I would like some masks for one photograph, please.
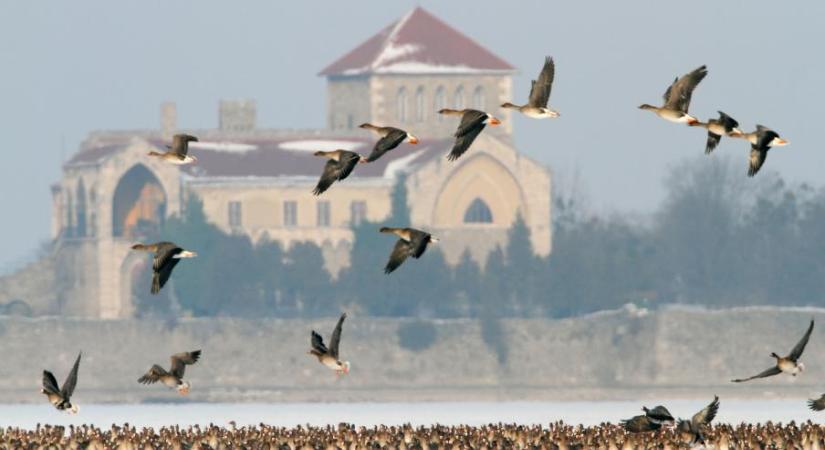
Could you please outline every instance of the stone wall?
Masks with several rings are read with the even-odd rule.
[[[161,386],[140,386],[135,380],[153,363],[168,364],[168,354],[202,347],[203,360],[186,372],[193,384],[192,401],[495,400],[707,397],[715,393],[727,397],[800,397],[818,395],[825,366],[825,351],[821,351],[821,331],[816,328],[803,358],[808,370],[800,377],[783,376],[742,385],[729,383],[730,378],[755,374],[772,365],[770,351],[786,354],[802,335],[810,318],[825,319],[825,310],[752,308],[712,311],[669,307],[655,313],[629,308],[565,320],[508,320],[504,323],[510,350],[508,362],[500,366],[495,355],[481,340],[479,322],[468,320],[435,321],[438,339],[432,347],[415,353],[398,345],[397,329],[403,321],[352,316],[345,325],[341,349],[342,357],[353,362],[350,376],[338,378],[307,354],[310,328],[328,335],[336,320],[275,320],[198,319],[174,321],[101,321],[58,319],[0,319],[0,397],[6,401],[43,402],[37,391],[41,370],[49,367],[61,381],[79,350],[84,351],[77,394],[78,402],[175,401],[180,397]]]

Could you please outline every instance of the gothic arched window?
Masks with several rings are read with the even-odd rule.
[[[471,203],[465,212],[464,217],[464,223],[492,223],[493,219],[491,211],[488,205],[484,201],[479,198],[475,198]]]

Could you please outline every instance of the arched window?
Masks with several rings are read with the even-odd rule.
[[[486,99],[484,94],[484,90],[482,86],[477,86],[473,93],[473,107],[478,110],[484,111],[486,106]]]
[[[416,91],[415,97],[416,119],[417,122],[422,122],[426,119],[425,113],[425,109],[424,90],[424,86],[419,86]]]
[[[437,112],[446,107],[445,90],[443,86],[439,86],[436,90],[434,96],[434,110]],[[444,116],[440,114],[437,114],[438,121],[443,121]]]
[[[463,86],[459,85],[455,90],[454,99],[454,109],[464,109],[465,105],[464,90]]]
[[[399,123],[404,123],[407,119],[408,103],[406,90],[405,86],[398,89],[397,100],[397,119]]]
[[[493,219],[491,211],[486,203],[479,198],[475,198],[471,203],[465,212],[464,217],[464,223],[492,223]]]

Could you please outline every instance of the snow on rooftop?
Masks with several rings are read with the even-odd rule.
[[[398,173],[405,172],[413,162],[426,152],[427,148],[426,147],[394,160],[388,163],[384,171],[383,177],[389,179],[395,179]]]
[[[283,150],[303,152],[328,151],[340,149],[352,151],[363,146],[364,144],[360,142],[337,140],[297,140],[279,143],[278,147]]]
[[[243,153],[254,150],[258,148],[256,145],[250,144],[226,142],[190,142],[189,147],[194,149],[205,150],[209,150],[222,152],[239,153]]]

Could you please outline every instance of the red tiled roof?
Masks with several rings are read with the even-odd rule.
[[[515,68],[471,39],[423,9],[418,7],[321,71],[319,75],[358,75],[372,73],[462,73],[485,72],[513,72]]]

